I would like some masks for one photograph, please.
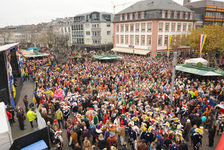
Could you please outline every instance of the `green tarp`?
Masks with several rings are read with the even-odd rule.
[[[200,67],[195,65],[185,64],[180,64],[176,66],[176,70],[189,73],[198,75],[203,76],[224,76],[224,71],[220,69],[217,69],[209,67]]]

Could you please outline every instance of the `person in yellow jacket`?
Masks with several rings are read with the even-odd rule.
[[[61,128],[61,124],[64,130],[63,114],[62,111],[59,109],[56,111],[56,116],[59,126],[60,130]]]
[[[38,115],[34,112],[34,108],[33,108],[29,109],[29,111],[27,113],[27,117],[30,123],[32,128],[33,128],[33,122],[34,120],[38,121],[36,119],[38,118],[36,116]]]

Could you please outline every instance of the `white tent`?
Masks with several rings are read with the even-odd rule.
[[[11,131],[11,128],[9,123],[8,118],[6,114],[5,105],[3,102],[0,102],[0,123],[1,121],[0,128],[0,145],[2,146],[0,146],[2,150],[6,150],[10,149],[11,146],[13,142]]]
[[[189,59],[185,60],[184,64],[193,64],[202,63],[204,65],[208,65],[208,61],[202,58],[191,58],[193,59]]]

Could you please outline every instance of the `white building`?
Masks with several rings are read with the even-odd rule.
[[[151,53],[152,58],[159,53],[163,53],[167,51],[167,35],[188,35],[195,26],[196,21],[194,12],[189,9],[182,6],[178,4],[171,0],[143,0],[145,1],[140,1],[131,6],[127,8],[115,15],[114,22],[114,46],[113,51],[117,52],[130,53],[144,55]]]
[[[112,20],[113,16],[111,13],[97,12],[92,12],[90,13],[82,14],[75,16],[73,21],[72,28],[72,43],[74,46],[91,47],[95,47],[104,45],[108,45],[113,43],[113,27]]]

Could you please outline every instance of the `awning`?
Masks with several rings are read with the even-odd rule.
[[[49,56],[49,54],[45,53],[32,53],[28,54],[24,54],[23,53],[24,57],[28,58],[37,57],[42,57]]]
[[[148,55],[146,54],[150,53],[150,51],[137,49],[127,48],[113,48],[112,51],[116,52],[125,53],[133,54],[144,55]]]
[[[208,67],[200,67],[192,65],[185,64],[181,64],[176,66],[176,70],[189,73],[198,75],[203,76],[222,76],[224,75],[222,70]]]
[[[96,55],[92,56],[96,59],[101,60],[111,60],[122,59],[122,57],[121,56],[111,55]]]

